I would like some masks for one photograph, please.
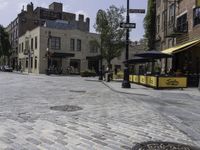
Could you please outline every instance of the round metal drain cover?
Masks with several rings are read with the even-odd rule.
[[[50,107],[51,110],[62,111],[72,112],[75,111],[82,110],[82,108],[78,106],[70,105],[63,105],[61,106],[54,106]]]
[[[147,142],[139,144],[138,144],[131,149],[134,150],[198,150],[198,149],[193,147],[181,144],[174,143],[168,142]]]

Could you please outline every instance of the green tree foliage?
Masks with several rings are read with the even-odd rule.
[[[147,13],[144,19],[145,36],[147,38],[148,42],[147,44],[148,50],[153,50],[155,49],[155,45],[156,29],[156,5],[155,0],[148,0],[148,8]]]
[[[95,28],[98,33],[100,33],[101,42],[100,47],[101,45],[101,51],[102,57],[106,60],[109,67],[110,67],[111,63],[111,62],[115,57],[119,57],[121,54],[122,49],[125,47],[125,42],[124,44],[125,38],[125,30],[120,28],[120,23],[124,21],[124,17],[123,15],[125,11],[124,8],[117,8],[116,6],[112,5],[105,11],[100,9],[97,13],[96,17],[96,21]]]
[[[10,57],[11,53],[10,52],[11,46],[9,40],[9,35],[8,34],[3,27],[3,26],[0,25],[0,57],[3,57],[1,56],[6,57]]]

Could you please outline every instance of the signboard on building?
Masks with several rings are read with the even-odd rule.
[[[129,81],[132,82],[133,82],[133,78],[132,77],[134,76],[130,75],[129,76]]]
[[[147,81],[146,80],[146,76],[141,75],[140,77],[139,75],[139,77],[140,82],[138,83],[146,85]]]
[[[133,82],[135,83],[139,83],[139,76],[137,75],[133,75]]]
[[[181,88],[187,87],[187,78],[185,77],[159,77],[159,83],[158,87],[160,88],[165,87],[165,88],[167,87],[172,88],[183,87]]]
[[[147,85],[155,88],[157,87],[157,77],[153,76],[147,76]]]
[[[200,7],[200,0],[196,0],[196,7]]]

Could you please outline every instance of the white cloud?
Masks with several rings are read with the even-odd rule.
[[[0,10],[2,10],[7,7],[8,3],[7,1],[1,0],[0,1]]]

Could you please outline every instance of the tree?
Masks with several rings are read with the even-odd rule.
[[[3,26],[0,25],[0,57],[3,57],[4,64],[5,62],[5,57],[9,58],[11,54],[10,52],[11,46],[10,42],[9,41],[9,36],[8,34],[3,27]]]
[[[156,29],[156,5],[155,0],[148,0],[148,8],[147,13],[144,19],[145,36],[146,37],[148,42],[147,44],[148,50],[153,50],[155,49],[155,45]]]
[[[100,9],[97,13],[96,17],[96,21],[95,28],[98,33],[100,33],[101,45],[100,43],[101,53],[102,57],[106,60],[109,68],[111,67],[111,61],[115,58],[120,56],[121,54],[122,49],[125,47],[125,29],[121,29],[120,27],[120,23],[124,21],[124,17],[123,15],[125,11],[124,8],[117,8],[116,6],[112,5],[105,11]]]

